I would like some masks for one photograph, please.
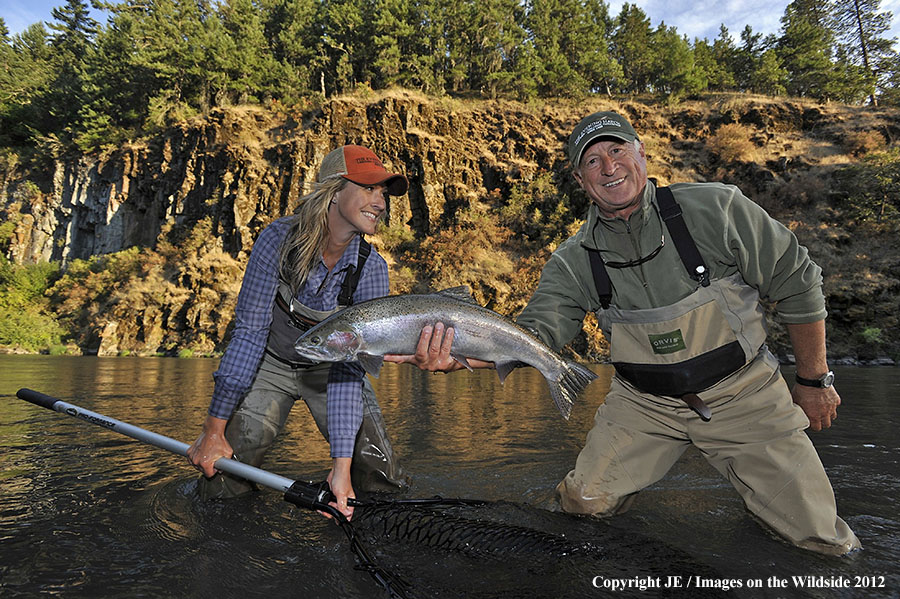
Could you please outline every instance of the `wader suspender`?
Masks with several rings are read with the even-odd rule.
[[[371,246],[366,240],[361,238],[360,243],[357,261],[357,265],[355,269],[351,266],[350,272],[345,276],[340,293],[338,297],[338,305],[344,307],[351,305],[353,302],[353,295],[358,285],[364,265],[371,252]]]
[[[347,307],[353,303],[353,297],[359,282],[364,265],[371,252],[371,245],[365,240],[361,238],[356,268],[351,265],[346,266],[346,273],[338,297],[338,308]],[[281,289],[277,289],[275,295],[275,305],[290,321],[293,326],[301,332],[305,332],[320,322],[304,314],[293,311],[291,305],[282,294]],[[266,353],[278,361],[295,368],[305,368],[313,362],[300,359],[294,361],[286,359],[273,350],[274,347],[284,349],[285,340],[284,335],[280,330],[272,329],[265,349]],[[279,276],[279,288],[287,287]],[[273,307],[273,326],[276,318]],[[289,327],[289,324],[285,323],[281,326]],[[273,347],[273,336],[276,340]]]
[[[683,263],[691,278],[700,283],[704,287],[709,285],[709,279],[708,270],[685,224],[682,212],[671,191],[668,187],[659,187],[656,191],[656,197],[660,210],[660,214],[673,241]],[[602,308],[608,310],[612,297],[611,281],[599,251],[587,247],[595,285]]]
[[[656,199],[660,209],[660,214],[673,241],[684,265],[691,278],[705,287],[710,284],[708,270],[685,223],[682,211],[669,187],[658,187],[656,191]],[[612,295],[611,280],[598,250],[588,249],[591,269],[601,305],[605,309],[609,308]],[[711,417],[710,409],[695,392],[679,396],[696,413],[705,421],[709,421]]]
[[[338,306],[343,307],[350,306],[353,302],[353,297],[359,282],[364,265],[371,252],[371,246],[365,239],[361,239],[359,249],[356,268],[349,266],[349,271],[345,276],[338,298]],[[301,329],[306,330],[319,323],[312,320],[301,316],[293,312],[288,304],[280,293],[276,292],[275,301],[279,308],[289,315],[292,321]]]

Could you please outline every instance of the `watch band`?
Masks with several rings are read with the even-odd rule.
[[[820,377],[813,379],[804,378],[795,374],[795,380],[798,384],[811,387],[820,388],[832,387],[834,380],[834,372],[830,370]]]

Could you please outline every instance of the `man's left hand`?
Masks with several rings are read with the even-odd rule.
[[[810,422],[810,427],[814,432],[829,428],[837,416],[837,408],[842,400],[834,387],[818,388],[795,384],[792,389],[792,397],[794,402],[803,409]]]

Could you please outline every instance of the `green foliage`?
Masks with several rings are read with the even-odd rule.
[[[45,262],[27,266],[20,266],[11,263],[0,254],[0,346],[18,346],[31,351],[46,349],[54,345],[59,345],[65,332],[49,312],[47,299],[44,294],[58,275],[59,265]]]
[[[896,226],[900,225],[900,149],[894,148],[887,151],[870,153],[861,162],[845,167],[835,174],[835,188],[832,193],[842,202],[842,207],[853,219]]]
[[[723,25],[716,40],[690,40],[664,24],[651,29],[651,18],[635,4],[625,3],[614,19],[605,0],[223,0],[128,0],[99,4],[110,16],[102,26],[89,17],[86,0],[70,0],[53,10],[49,30],[40,22],[15,35],[0,35],[0,147],[23,149],[46,160],[71,149],[93,151],[144,135],[218,106],[240,103],[276,104],[288,111],[306,111],[330,95],[402,86],[430,93],[521,98],[652,93],[674,100],[708,89],[796,95],[849,102],[878,101],[900,105],[900,60],[884,33],[889,13],[879,12],[879,0],[861,0],[855,3],[794,0],[785,9],[780,35],[763,38],[746,26],[737,47]]]
[[[867,327],[859,333],[864,342],[875,345],[878,345],[884,342],[882,335],[882,329],[875,327]]]
[[[527,241],[527,247],[523,253],[539,250],[568,236],[568,226],[571,219],[566,198],[560,196],[559,188],[551,172],[545,171],[538,174],[533,180],[521,183],[510,190],[508,202],[499,210],[500,222],[514,233],[516,238]]]

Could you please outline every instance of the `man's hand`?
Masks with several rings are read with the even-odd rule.
[[[427,325],[422,330],[416,349],[416,353],[412,355],[390,354],[384,356],[385,361],[397,363],[411,363],[423,370],[434,372],[450,372],[462,369],[466,366],[453,358],[451,352],[455,332],[452,327],[446,327],[443,323],[439,322],[432,327]],[[488,368],[493,367],[493,363],[467,358],[467,361],[472,368]]]
[[[840,397],[834,387],[818,388],[795,384],[792,389],[792,397],[794,402],[803,409],[810,422],[810,428],[814,431],[826,430],[837,417],[837,407],[841,402]]]
[[[796,363],[796,372],[799,376],[812,379],[816,378],[829,371],[826,357],[825,328],[824,319],[811,323],[786,325],[794,351]],[[803,409],[810,422],[810,428],[816,432],[830,427],[833,420],[837,418],[837,407],[841,402],[839,395],[833,387],[821,388],[806,386],[796,383],[791,390],[793,401]]]

